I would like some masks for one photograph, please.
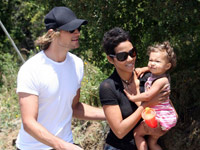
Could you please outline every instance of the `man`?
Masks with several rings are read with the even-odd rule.
[[[55,7],[46,15],[44,20],[47,32],[44,36],[38,38],[36,42],[43,50],[31,58],[20,68],[17,81],[17,92],[19,96],[19,100],[22,119],[22,124],[20,132],[19,132],[16,144],[17,148],[21,150],[41,150],[45,149],[68,150],[82,150],[79,146],[73,144],[73,140],[71,128],[71,122],[72,116],[82,119],[101,120],[106,119],[102,110],[79,102],[81,82],[83,77],[83,63],[81,59],[68,51],[79,47],[79,39],[81,26],[87,24],[87,20],[78,19],[74,13],[69,8],[63,7]]]

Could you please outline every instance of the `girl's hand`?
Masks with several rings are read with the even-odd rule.
[[[124,91],[126,95],[129,100],[133,101],[134,98],[134,94],[129,91],[131,90],[125,89],[124,90]]]
[[[149,71],[148,67],[144,67],[140,68],[136,68],[135,71],[135,72],[138,78],[141,78],[144,74],[144,73]]]

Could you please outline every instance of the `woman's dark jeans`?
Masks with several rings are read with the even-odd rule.
[[[106,143],[105,142],[104,149],[105,150],[121,150],[119,149],[118,149]]]

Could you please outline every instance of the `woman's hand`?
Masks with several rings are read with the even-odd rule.
[[[171,85],[167,84],[165,85],[164,85],[162,89],[161,89],[159,94],[154,97],[149,101],[145,102],[142,102],[142,105],[145,107],[150,107],[158,104],[167,100],[170,94],[169,86]]]

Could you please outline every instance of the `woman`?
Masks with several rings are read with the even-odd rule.
[[[111,76],[102,82],[100,86],[100,98],[106,118],[111,129],[107,136],[105,145],[104,150],[137,150],[133,136],[133,130],[137,125],[141,118],[141,114],[145,107],[150,106],[157,104],[169,95],[169,91],[163,92],[166,87],[162,89],[158,95],[147,102],[140,102],[134,103],[128,100],[127,96],[124,92],[124,88],[125,89],[134,95],[138,93],[143,92],[143,87],[142,83],[144,83],[146,79],[146,75],[142,78],[138,80],[135,70],[136,53],[136,49],[130,41],[129,33],[120,28],[116,27],[109,31],[104,34],[103,43],[103,48],[107,54],[107,58],[110,63],[114,65],[115,69]]]

